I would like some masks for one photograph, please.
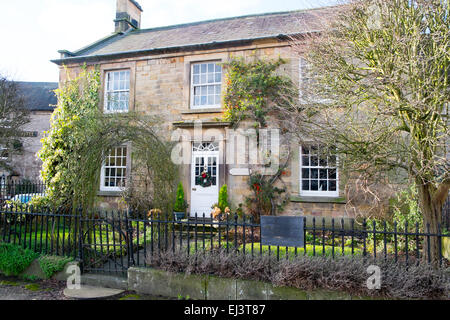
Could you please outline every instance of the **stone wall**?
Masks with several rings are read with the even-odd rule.
[[[88,67],[100,66],[103,81],[105,73],[112,70],[130,69],[130,109],[151,116],[159,117],[162,127],[162,135],[165,139],[169,139],[177,132],[185,132],[192,140],[194,127],[193,121],[200,120],[205,124],[209,122],[209,126],[203,130],[215,130],[215,138],[219,137],[221,147],[220,185],[227,183],[230,201],[234,207],[245,202],[245,198],[250,192],[248,185],[248,176],[234,176],[230,174],[230,169],[241,166],[230,164],[224,164],[227,156],[223,151],[226,145],[226,125],[220,126],[218,121],[224,109],[196,110],[190,109],[191,80],[190,75],[192,62],[219,61],[224,62],[233,57],[250,57],[254,56],[262,58],[275,59],[281,56],[289,61],[288,65],[283,66],[281,71],[295,79],[299,79],[298,59],[287,42],[263,41],[254,41],[252,45],[236,48],[227,48],[204,51],[196,51],[117,59],[113,61],[103,61],[92,63]],[[352,216],[352,212],[347,209],[344,194],[345,185],[340,186],[339,199],[305,199],[299,196],[299,163],[298,154],[299,146],[293,143],[291,147],[293,151],[292,159],[283,179],[293,202],[288,204],[282,214],[291,215],[302,215],[344,217]],[[181,180],[184,186],[186,199],[190,200],[191,183],[190,164],[181,165]],[[101,197],[101,206],[105,208],[117,208],[118,201],[110,197]],[[79,71],[80,65],[68,65],[68,70],[72,77]],[[66,79],[65,71],[62,67],[60,78],[62,82]],[[206,134],[203,138],[206,142],[210,137]],[[225,83],[224,74],[221,83]],[[189,153],[186,158],[191,158]]]
[[[43,137],[45,131],[49,130],[50,126],[51,111],[32,111],[30,115],[30,122],[23,126],[23,130],[27,132],[37,132],[37,137],[28,137],[22,138],[23,147],[20,152],[11,154],[10,159],[10,164],[14,171],[14,174],[18,174],[20,179],[27,178],[35,181],[39,179],[42,162],[37,155],[42,146],[41,140]],[[0,174],[4,174],[7,176],[12,173],[2,172]]]
[[[269,283],[256,281],[222,278],[214,276],[204,275],[198,275],[176,274],[149,268],[128,268],[128,289],[141,294],[157,295],[167,297],[179,298],[179,296],[188,297],[195,300],[350,300],[373,299],[375,298],[352,296],[343,292],[324,290],[307,291],[289,287],[276,287]]]

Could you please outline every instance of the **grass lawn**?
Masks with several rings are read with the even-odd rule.
[[[266,255],[277,256],[277,251],[280,257],[286,257],[286,248],[287,252],[288,258],[305,255],[305,247],[300,247],[296,248],[292,247],[287,248],[283,247],[270,246],[270,251],[268,246],[263,245],[261,249],[260,243],[253,243],[253,255],[260,255],[258,254]],[[331,257],[333,254],[333,246],[326,245],[324,250],[322,245],[316,245],[314,249],[314,245],[306,245],[306,256],[327,256]],[[334,246],[334,256],[342,255],[342,247]],[[245,254],[252,254],[252,244],[245,244]],[[211,250],[211,240],[205,240],[205,250],[207,251]],[[344,255],[352,255],[352,248],[350,247],[344,247]],[[362,255],[362,249],[355,247],[353,250],[353,255]],[[203,251],[203,241],[201,240],[197,242],[197,251]],[[189,253],[194,254],[195,252],[195,243],[190,243]],[[235,244],[232,242],[228,242],[228,248],[231,251],[235,250]],[[238,252],[244,253],[244,245],[238,245]],[[221,248],[226,249],[227,247],[227,243],[223,240],[221,243]],[[213,241],[213,247],[216,248],[220,247],[218,241]]]

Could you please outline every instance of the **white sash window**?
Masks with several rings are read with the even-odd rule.
[[[101,185],[100,190],[105,191],[121,191],[126,185],[127,177],[128,155],[128,151],[127,146],[118,146],[120,147],[113,148],[106,158],[102,166],[101,173]]]
[[[214,108],[220,108],[221,104],[222,66],[217,62],[209,62],[207,63],[198,63],[192,64],[191,77],[191,109]]]
[[[111,113],[128,112],[129,108],[130,88],[130,70],[121,70],[119,71],[112,71],[106,73],[105,82],[105,96],[104,111],[107,113]]]
[[[333,154],[329,154],[318,146],[302,146],[300,149],[300,195],[305,196],[316,196],[339,197],[338,182],[337,156]]]

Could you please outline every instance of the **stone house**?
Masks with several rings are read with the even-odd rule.
[[[37,155],[42,146],[41,140],[45,131],[49,130],[50,126],[50,118],[57,103],[57,99],[54,90],[58,88],[58,82],[16,82],[20,94],[24,99],[24,105],[29,111],[29,122],[21,128],[23,135],[20,139],[20,147],[14,152],[6,152],[7,162],[12,167],[12,172],[0,172],[0,176],[7,178],[11,177],[17,180],[28,179],[34,181],[38,181],[39,179],[42,162]]]
[[[217,203],[219,188],[227,183],[230,201],[235,207],[244,201],[245,195],[250,192],[248,184],[250,166],[233,159],[243,155],[245,159],[249,158],[249,141],[240,149],[233,149],[235,145],[229,122],[219,121],[224,111],[222,96],[226,77],[220,64],[232,57],[257,57],[275,59],[281,56],[289,61],[282,70],[293,78],[298,84],[301,80],[301,60],[289,43],[290,36],[317,32],[319,18],[332,11],[332,7],[318,9],[244,16],[148,29],[140,29],[142,7],[134,0],[118,0],[114,34],[75,52],[61,50],[59,59],[52,61],[60,67],[60,84],[66,80],[66,68],[70,74],[76,74],[83,65],[100,67],[103,90],[101,108],[107,113],[134,111],[161,116],[169,139],[186,138],[182,141],[184,162],[182,166],[182,180],[191,215],[204,213],[209,216],[212,204]],[[321,159],[314,148],[296,145],[292,140],[293,152],[284,179],[290,195],[290,202],[281,214],[292,215],[313,215],[343,217],[350,215],[345,208],[344,185],[340,178],[334,159]],[[98,194],[104,207],[114,207],[119,198],[121,187],[126,183],[132,168],[129,146],[116,147],[102,165],[101,182]],[[210,176],[209,185],[205,187],[201,182],[201,173],[206,170]]]

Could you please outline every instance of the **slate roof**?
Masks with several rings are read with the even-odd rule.
[[[306,33],[317,32],[321,30],[322,22],[321,18],[329,16],[336,11],[336,7],[323,7],[323,8],[285,12],[271,13],[213,20],[163,27],[147,29],[134,30],[123,33],[114,34],[75,52],[61,51],[67,54],[67,58],[52,60],[59,65],[68,60],[79,60],[83,58],[103,57],[127,53],[134,53],[185,48],[202,45],[232,44],[238,41],[245,41],[258,39],[277,38]]]
[[[58,89],[58,83],[48,82],[16,82],[19,89],[21,95],[23,95],[25,102],[25,107],[31,111],[53,111],[57,103],[57,99],[53,90]]]

